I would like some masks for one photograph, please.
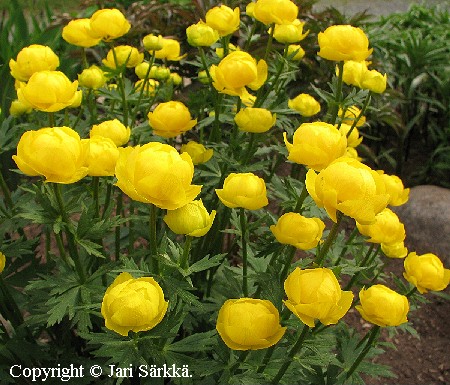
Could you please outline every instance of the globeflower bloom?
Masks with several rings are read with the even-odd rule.
[[[306,24],[298,19],[295,19],[292,23],[280,24],[276,24],[273,35],[274,39],[280,43],[288,43],[288,44],[300,42],[302,40],[308,35],[309,31],[303,32],[303,27]]]
[[[81,140],[77,132],[70,128],[64,127],[47,127],[34,131],[28,131],[23,134],[20,139],[17,148],[17,155],[12,156],[19,169],[25,174],[31,176],[44,176],[48,182],[67,184],[74,183],[86,176],[89,169],[85,166],[86,162],[87,154],[86,148],[82,144]]]
[[[88,88],[95,90],[104,86],[107,80],[105,75],[103,71],[98,66],[92,65],[92,66],[84,70],[78,75],[78,79],[79,85]]]
[[[192,201],[200,192],[201,186],[191,185],[194,172],[192,160],[188,154],[179,154],[177,150],[169,145],[156,142],[152,142],[145,145],[120,149],[120,155],[116,165],[115,173],[117,178],[117,186],[132,199],[140,202],[149,203],[163,209],[174,210],[183,206]]]
[[[271,225],[270,229],[279,243],[293,245],[298,249],[304,250],[308,250],[316,247],[321,240],[325,224],[318,218],[307,218],[298,213],[290,212],[281,216],[275,225]]]
[[[263,60],[257,62],[251,55],[246,52],[240,51],[235,51],[230,53],[225,57],[221,61],[218,65],[212,65],[210,71],[213,81],[213,85],[217,91],[233,96],[239,96],[244,99],[249,96],[246,86],[255,91],[259,89],[267,79],[268,71],[267,63]]]
[[[347,146],[352,147],[356,147],[361,143],[363,139],[359,134],[359,132],[355,125],[355,127],[351,128],[349,124],[342,123],[339,128],[339,130],[343,136],[347,137]],[[350,132],[350,135],[347,134]]]
[[[90,19],[86,18],[81,19],[76,19],[72,20],[63,28],[62,32],[62,36],[64,40],[70,44],[77,46],[86,48],[98,45],[102,38],[93,38],[91,28]]]
[[[132,27],[120,10],[116,9],[102,9],[95,12],[90,19],[90,33],[93,38],[101,39],[106,42],[109,42],[126,34],[130,29]]]
[[[128,272],[122,272],[107,289],[103,298],[101,309],[101,313],[105,320],[105,327],[123,336],[127,336],[130,331],[136,332],[146,331],[150,330],[161,322],[167,310],[168,302],[164,300],[164,294],[158,283],[151,277],[143,277],[135,279]]]
[[[402,205],[408,201],[409,197],[410,189],[408,188],[405,189],[402,180],[398,176],[385,174],[383,170],[376,170],[381,176],[385,183],[387,193],[391,196],[390,197],[388,204],[392,206],[398,206]]]
[[[192,159],[193,164],[196,165],[204,163],[210,160],[213,155],[213,149],[206,149],[204,145],[201,144],[194,141],[190,141],[186,144],[183,144],[180,149],[181,153],[185,152],[189,154]]]
[[[324,207],[331,219],[335,222],[337,221],[337,210],[353,218],[361,224],[369,224],[375,222],[375,216],[387,206],[389,196],[386,192],[385,185],[380,175],[369,167],[352,158],[345,157],[341,157],[331,163],[318,174],[313,170],[308,171],[306,177],[306,189],[319,207]]]
[[[126,144],[129,140],[131,133],[130,127],[126,127],[117,119],[112,120],[108,120],[93,126],[90,131],[90,137],[99,136],[108,138],[112,140],[116,146],[121,146]]]
[[[352,304],[353,294],[351,291],[342,291],[342,290],[332,270],[324,268],[307,269],[303,270],[297,267],[287,278],[284,283],[284,288],[287,296],[287,300],[283,301],[286,307],[305,324],[314,328],[316,319],[325,325],[336,324],[347,312]]]
[[[368,242],[383,244],[396,244],[404,241],[406,235],[404,225],[400,221],[397,215],[387,207],[375,216],[375,222],[371,224],[366,224],[366,225],[356,222],[356,225],[360,233],[365,236],[369,237]]]
[[[303,93],[298,95],[293,99],[289,99],[288,103],[288,107],[298,112],[301,116],[308,117],[315,115],[320,112],[321,108],[320,103],[312,96],[308,94]]]
[[[298,9],[297,5],[293,2],[289,0],[257,0],[253,8],[253,15],[255,19],[267,25],[274,24],[285,24],[294,22],[297,18],[298,14]]]
[[[241,131],[249,132],[254,133],[261,133],[266,132],[273,127],[276,121],[276,114],[272,114],[269,110],[262,108],[256,108],[249,107],[242,109],[235,115],[234,120]]]
[[[346,137],[340,133],[338,129],[332,125],[324,122],[315,122],[313,123],[304,123],[295,131],[292,144],[288,142],[286,133],[284,133],[284,141],[289,152],[288,159],[296,163],[303,164],[315,170],[319,171],[326,167],[334,160],[344,155],[347,145]]]
[[[369,43],[368,39],[363,31],[359,28],[348,25],[334,25],[327,28],[324,32],[320,32],[318,36],[318,41],[320,49],[318,55],[325,59],[335,61],[349,61],[347,60],[363,61],[371,54],[373,49],[368,49]]]
[[[288,47],[287,52],[287,56],[292,60],[297,61],[301,60],[305,55],[305,52],[303,48],[299,45],[290,44]]]
[[[239,299],[229,299],[222,305],[217,318],[216,328],[220,336],[224,342],[230,349],[237,350],[253,350],[264,349],[274,345],[280,341],[286,331],[286,327],[281,327],[279,317],[279,313],[273,303],[267,300],[248,298],[241,298]]]
[[[206,24],[210,27],[218,32],[220,36],[225,36],[229,35],[239,29],[240,21],[240,12],[239,7],[234,8],[234,10],[225,5],[223,5],[214,7],[207,11],[205,18]]]
[[[408,252],[407,248],[405,246],[403,241],[400,242],[391,244],[386,244],[382,243],[381,245],[381,249],[382,251],[387,257],[392,258],[397,258],[399,259],[404,258],[407,256]]]
[[[5,255],[1,252],[0,253],[0,274],[2,273],[5,267],[6,263],[6,259]]]
[[[351,126],[355,123],[354,122],[358,117],[360,115],[361,111],[357,106],[351,106],[346,109],[345,108],[345,113],[340,107],[338,114],[341,118],[343,123]],[[362,126],[366,123],[366,120],[365,116],[360,116],[355,125],[358,128]]]
[[[216,42],[219,38],[219,34],[218,31],[211,27],[207,24],[201,21],[196,24],[189,26],[186,30],[187,41],[190,45],[195,47],[200,46],[210,46]]]
[[[427,293],[428,290],[435,291],[440,291],[445,289],[450,283],[450,269],[445,269],[442,262],[435,254],[429,253],[418,255],[414,252],[410,252],[404,261],[405,272],[403,274],[404,278],[409,282],[414,285],[421,294]]]
[[[226,177],[222,189],[215,189],[216,193],[224,205],[230,208],[235,208],[239,207],[251,210],[257,210],[267,205],[268,203],[266,187],[264,180],[252,173],[232,173]]]
[[[116,69],[114,68],[125,66],[128,68],[136,67],[138,64],[142,63],[144,58],[144,54],[138,52],[137,48],[127,45],[120,45],[109,50],[106,58],[102,60],[103,64],[109,68]]]
[[[407,297],[396,292],[381,284],[371,286],[368,289],[362,288],[359,294],[360,302],[361,304],[355,307],[364,319],[369,322],[382,327],[391,326],[398,326],[408,321],[407,316],[409,309],[409,305]]]
[[[23,103],[31,106],[37,110],[47,112],[56,112],[72,105],[79,96],[77,93],[78,81],[71,82],[65,74],[59,71],[40,71],[33,74],[25,85],[17,90],[18,99]]]
[[[387,74],[382,75],[382,74],[375,70],[369,70],[367,66],[367,62],[363,61],[355,61],[349,60],[344,63],[343,70],[343,81],[349,85],[353,85],[362,89],[367,89],[373,92],[377,93],[381,93],[385,91],[387,84]]]
[[[86,165],[88,168],[88,176],[113,176],[115,171],[115,166],[119,156],[119,151],[117,147],[111,139],[101,136],[95,136],[89,139],[83,139],[82,143],[88,147],[87,151],[88,155],[86,161]]]
[[[18,53],[16,60],[10,59],[9,64],[11,74],[15,79],[24,82],[28,81],[33,74],[40,71],[54,71],[59,66],[60,62],[58,57],[50,47],[41,45],[34,44],[24,48]]]
[[[203,204],[202,200],[194,200],[186,205],[174,210],[169,210],[163,219],[169,228],[176,234],[181,234],[196,237],[202,237],[210,230],[217,211],[212,210],[210,215]]]
[[[177,101],[171,101],[167,102],[161,103],[153,110],[155,111],[148,113],[149,123],[153,130],[154,134],[162,137],[169,138],[177,136],[193,128],[197,123],[197,119],[192,119],[189,109],[181,102]]]
[[[166,38],[161,39],[162,47],[160,50],[155,50],[155,57],[158,59],[165,59],[171,61],[180,61],[185,55],[181,56],[180,53],[181,49],[180,44],[177,40]]]

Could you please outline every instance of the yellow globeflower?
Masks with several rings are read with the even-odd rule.
[[[206,149],[204,145],[201,144],[194,141],[189,141],[188,143],[181,146],[180,152],[183,153],[185,152],[189,154],[192,159],[193,164],[196,165],[203,163],[205,163],[210,160],[213,155],[213,149]]]
[[[60,64],[58,56],[53,51],[50,47],[41,45],[34,44],[24,48],[18,53],[16,60],[11,59],[9,62],[9,66],[11,71],[11,75],[17,80],[25,82],[29,80],[32,75],[37,72],[46,70],[49,71],[54,71]]]
[[[285,214],[280,217],[275,225],[271,225],[270,229],[276,238],[278,242],[295,246],[297,249],[308,250],[316,247],[320,243],[325,224],[318,218],[307,218],[297,213],[290,212]]]
[[[286,133],[284,133],[284,140],[289,153],[288,160],[292,161],[296,163],[303,164],[315,170],[319,171],[328,166],[331,162],[345,154],[347,143],[345,136],[341,134],[337,128],[330,124],[323,122],[316,122],[312,123],[304,123],[295,131],[292,144],[288,142]]]
[[[268,202],[265,181],[252,173],[231,173],[225,180],[222,189],[215,189],[216,193],[224,205],[231,208],[244,208],[250,210],[256,210],[266,206]]]
[[[125,127],[117,118],[112,120],[108,120],[93,126],[90,131],[90,137],[98,136],[102,136],[108,138],[112,140],[116,146],[121,146],[126,144],[129,140],[131,133],[130,127]]]
[[[23,103],[31,106],[37,110],[47,112],[55,112],[70,106],[76,101],[79,96],[77,93],[78,81],[71,82],[61,71],[40,71],[33,74],[25,85],[17,90],[18,99]]]
[[[359,134],[359,132],[355,125],[352,130],[350,125],[343,123],[342,123],[339,128],[339,132],[340,131],[342,135],[347,137],[347,145],[350,147],[356,147],[361,143],[363,139]],[[347,134],[350,132],[350,135]]]
[[[19,100],[17,99],[18,100],[13,100],[11,103],[10,109],[9,111],[11,116],[17,117],[26,113],[31,113],[32,109],[32,108],[29,104],[25,104]]]
[[[151,277],[143,277],[135,279],[128,272],[122,272],[107,289],[103,298],[101,309],[101,313],[105,320],[105,327],[123,336],[127,336],[130,331],[137,332],[150,330],[162,321],[168,307],[168,302],[164,300],[164,295],[163,291],[157,282]]]
[[[144,37],[142,42],[145,49],[150,52],[154,51],[158,51],[162,49],[164,44],[163,41],[164,38],[160,35],[149,34]]]
[[[307,269],[303,270],[297,267],[287,278],[284,283],[284,288],[287,296],[287,300],[283,301],[287,308],[293,312],[303,323],[311,327],[315,327],[315,319],[319,320],[324,325],[336,324],[348,311],[353,301],[353,293],[350,291],[342,291],[342,290],[332,270],[324,268]]]
[[[206,23],[210,27],[218,32],[220,36],[225,36],[229,35],[239,29],[240,21],[240,12],[239,7],[234,8],[234,10],[225,5],[221,5],[212,8],[208,10],[205,17]]]
[[[181,102],[177,101],[171,101],[167,102],[161,103],[152,111],[148,115],[150,125],[153,129],[154,134],[162,137],[169,138],[177,136],[193,128],[197,123],[197,119],[192,119],[189,109]]]
[[[117,147],[111,139],[101,136],[94,136],[89,139],[83,139],[82,141],[84,145],[88,146],[88,154],[86,165],[88,168],[88,176],[113,176],[114,174],[116,163],[119,157],[119,151]]]
[[[273,35],[274,39],[281,43],[288,43],[288,44],[300,42],[302,40],[308,35],[309,31],[303,32],[303,27],[306,24],[298,19],[295,19],[292,23],[280,24],[276,24]]]
[[[161,39],[162,47],[161,49],[155,51],[155,57],[159,59],[165,59],[171,61],[180,61],[185,55],[181,56],[180,53],[181,49],[180,44],[177,40],[166,38]]]
[[[327,28],[324,32],[320,32],[318,36],[318,41],[320,49],[318,55],[325,59],[335,61],[349,61],[347,60],[363,61],[371,54],[373,49],[368,49],[369,41],[362,29],[348,25],[334,25]]]
[[[428,290],[435,291],[442,291],[450,284],[450,269],[445,269],[442,262],[435,254],[429,253],[418,255],[414,252],[410,252],[404,261],[405,272],[403,274],[404,278],[418,288],[418,291],[423,294],[428,292]]]
[[[253,350],[264,349],[274,345],[282,338],[287,328],[280,326],[279,313],[275,306],[271,302],[267,300],[248,298],[241,298],[239,299],[229,299],[222,305],[217,318],[216,328],[220,336],[224,342],[230,349],[237,350]]]
[[[138,65],[142,62],[144,58],[144,54],[138,52],[137,48],[127,45],[121,45],[111,49],[108,53],[106,58],[102,60],[103,64],[108,67],[113,69],[119,67],[125,66],[128,68],[136,67]]]
[[[163,219],[168,226],[174,233],[179,234],[187,235],[195,237],[202,237],[210,230],[217,211],[212,210],[210,215],[203,204],[202,200],[195,200],[180,208],[173,210],[169,210]]]
[[[404,241],[406,235],[404,225],[400,221],[397,215],[393,211],[388,208],[386,208],[375,216],[375,222],[371,224],[366,224],[366,225],[356,222],[356,225],[360,233],[365,236],[369,237],[368,242],[384,244],[386,245],[397,244]]]
[[[407,248],[405,246],[403,241],[400,242],[391,244],[381,244],[381,249],[382,251],[387,257],[392,258],[397,258],[399,259],[404,258],[407,256],[408,252]]]
[[[93,65],[88,68],[83,70],[81,74],[78,75],[78,79],[79,85],[87,88],[94,89],[94,90],[103,87],[106,83],[107,80],[105,75],[101,68],[97,66]]]
[[[290,58],[290,60],[298,61],[302,59],[305,55],[305,52],[303,48],[299,45],[290,44],[288,47],[287,54],[288,58]]]
[[[102,9],[95,12],[90,19],[90,33],[93,38],[97,38],[107,42],[114,40],[126,34],[130,29],[132,27],[120,10],[116,9]]]
[[[376,170],[381,176],[385,183],[387,193],[390,195],[389,203],[388,204],[392,206],[398,206],[402,205],[408,201],[409,197],[410,189],[408,188],[405,189],[402,180],[398,176],[385,174],[383,170]]]
[[[255,19],[267,25],[274,24],[285,24],[294,22],[298,15],[298,8],[296,4],[292,1],[288,0],[257,0],[253,8],[253,15]]]
[[[367,289],[364,288],[359,292],[360,304],[355,307],[364,319],[369,322],[382,327],[391,326],[399,326],[399,325],[407,322],[407,316],[409,309],[409,305],[407,297],[396,292],[383,285],[378,284],[372,286]]]
[[[86,176],[88,172],[86,165],[87,152],[78,134],[72,129],[68,127],[48,127],[33,131],[28,131],[23,134],[19,141],[17,148],[17,155],[13,155],[13,159],[21,171],[25,174],[31,176],[44,176],[48,182],[67,184],[74,183]]]
[[[5,255],[1,252],[0,253],[0,274],[2,273],[5,267],[6,263],[6,259]]]
[[[288,103],[288,107],[298,112],[301,116],[308,117],[315,115],[320,112],[321,108],[320,103],[312,96],[308,94],[303,93],[298,95],[293,99],[289,99]]]
[[[354,122],[358,117],[360,115],[361,111],[357,106],[349,106],[345,111],[345,113],[340,107],[338,114],[341,118],[343,123],[351,126],[355,123]],[[363,126],[366,122],[366,120],[365,116],[360,116],[355,126],[359,128],[359,127]]]
[[[62,32],[62,36],[64,40],[70,44],[77,46],[86,48],[94,46],[98,44],[101,40],[101,38],[93,38],[91,28],[90,19],[86,18],[76,19],[72,20],[63,28]]]
[[[191,184],[193,179],[194,169],[192,161],[188,154],[179,154],[177,150],[169,145],[156,142],[152,142],[141,146],[129,147],[121,149],[115,172],[117,179],[116,185],[126,194],[134,200],[146,203],[150,203],[162,209],[174,210],[183,206],[192,201],[200,192],[201,186]]]
[[[361,224],[368,224],[372,223],[376,220],[375,216],[387,206],[389,199],[384,182],[378,173],[355,159],[347,157],[342,157],[337,159],[317,174],[312,170],[308,171],[306,177],[306,186],[309,193],[319,207],[324,207],[331,219],[335,222],[337,221],[337,210],[353,218]]]
[[[276,121],[276,114],[272,114],[269,110],[262,108],[258,108],[249,107],[242,109],[235,115],[234,120],[241,131],[249,132],[254,133],[261,133],[266,132],[272,128]]]

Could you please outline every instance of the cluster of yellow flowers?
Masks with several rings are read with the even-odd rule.
[[[198,196],[203,186],[193,184],[194,165],[207,162],[214,154],[202,144],[191,141],[178,149],[157,141],[129,147],[130,127],[116,119],[92,125],[89,139],[83,139],[70,127],[47,127],[27,132],[21,137],[14,160],[21,171],[29,176],[43,176],[46,182],[72,184],[87,176],[116,176],[116,186],[132,199],[167,210],[163,220],[174,233],[198,237],[205,235],[212,225],[217,211],[209,213]],[[360,162],[355,149],[362,139],[357,130],[366,120],[356,105],[337,112],[342,123],[319,121],[300,124],[290,143],[285,132],[284,137],[289,160],[307,167],[306,189],[317,205],[325,209],[332,221],[337,222],[342,214],[355,219],[358,230],[372,243],[379,243],[388,257],[402,258],[407,255],[404,226],[387,206],[404,204],[408,198],[408,191],[398,177],[374,170]],[[49,47],[34,45],[23,49],[10,64],[11,74],[17,81],[17,99],[11,108],[12,115],[28,112],[32,109],[51,113],[81,104],[82,96],[79,86],[95,91],[108,83],[108,77],[98,65],[86,68],[73,83],[62,72],[56,71],[60,60]],[[236,112],[234,120],[239,130],[259,134],[269,130],[276,124],[276,114],[258,106],[258,95],[253,95],[267,82],[268,66],[264,59],[257,60],[249,52],[227,45],[222,52],[220,61],[206,69],[205,79],[218,93],[239,97],[246,107]],[[129,273],[121,273],[106,291],[101,310],[107,327],[122,335],[149,330],[162,320],[168,308],[161,286],[151,277],[133,278]],[[338,323],[352,305],[353,292],[342,290],[332,270],[320,267],[303,270],[297,267],[284,282],[286,298],[284,305],[305,324],[313,328],[317,320],[326,325]],[[217,331],[230,349],[242,350],[267,348],[278,342],[287,330],[280,323],[278,311],[270,301],[245,297],[226,301],[220,310],[217,321]],[[366,60],[371,53],[367,37],[361,29],[346,25],[337,25],[318,34],[319,57],[344,64],[336,70],[345,83],[377,93],[383,92],[386,87],[386,76],[369,69]],[[181,60],[179,41],[151,34],[143,39],[142,45],[152,57],[151,62],[144,62],[144,54],[134,47],[123,45],[112,48],[102,62],[108,69],[134,68],[142,87],[151,95],[161,81],[169,79],[179,83],[181,79],[164,66],[154,66],[154,59]],[[305,53],[298,43],[308,35],[298,17],[298,7],[291,0],[258,0],[247,5],[246,14],[267,26],[276,40],[287,45],[287,54],[291,60],[299,60]],[[83,47],[93,47],[102,41],[109,42],[127,33],[131,25],[118,9],[104,9],[94,13],[90,19],[74,19],[63,29],[63,37],[68,43]],[[356,308],[366,320],[380,326],[396,326],[407,321],[409,306],[407,298],[382,285],[374,285],[359,292],[360,304]],[[248,173],[229,173],[221,187],[214,191],[226,207],[257,210],[269,205],[265,181],[260,176]],[[270,229],[278,242],[307,251],[321,243],[325,224],[318,218],[308,218],[290,211],[282,215]],[[240,29],[240,10],[221,5],[208,10],[205,20],[186,29],[188,43],[197,48],[209,46]],[[147,116],[154,135],[164,138],[174,138],[194,128],[198,123],[181,101],[169,101],[158,104]],[[450,273],[433,254],[418,256],[411,252],[405,260],[405,278],[423,293],[429,290],[441,290],[449,284]],[[306,118],[320,113],[320,103],[309,95],[301,94],[289,101],[288,106]],[[5,263],[0,252],[0,268]]]

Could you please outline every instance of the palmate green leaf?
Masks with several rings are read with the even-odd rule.
[[[102,252],[98,251],[104,247],[100,244],[90,241],[86,239],[77,239],[76,241],[78,245],[79,245],[90,255],[92,255],[96,257],[104,259],[105,257]]]
[[[75,314],[75,309],[78,305],[80,301],[80,287],[78,286],[69,289],[63,293],[60,293],[58,296],[52,297],[45,303],[49,308],[48,312],[49,316],[48,317],[47,326],[51,326],[62,321],[65,316],[68,315],[69,320],[73,318]]]
[[[199,261],[191,265],[185,272],[188,275],[209,269],[209,268],[217,266],[221,264],[224,258],[224,257],[228,254],[224,253],[222,254],[218,254],[212,257],[206,256]]]
[[[210,331],[201,333],[197,333],[190,336],[186,337],[179,341],[173,343],[165,347],[165,349],[170,351],[177,352],[189,352],[210,351],[217,343],[217,333],[215,329]]]

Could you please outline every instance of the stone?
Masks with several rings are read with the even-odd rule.
[[[419,255],[426,253],[432,253],[438,256],[443,262],[446,268],[450,268],[450,189],[431,185],[421,185],[411,188],[409,199],[407,203],[401,206],[391,208],[396,212],[404,226],[405,224],[406,236],[405,244],[409,252],[415,251]]]

